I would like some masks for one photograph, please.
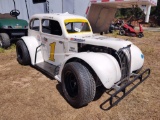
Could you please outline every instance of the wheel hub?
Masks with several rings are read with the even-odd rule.
[[[70,87],[74,92],[75,87],[76,89],[77,83],[74,81],[76,80],[71,80],[70,83]]]
[[[0,40],[0,47],[2,47],[3,43],[2,45],[2,40]]]
[[[23,56],[22,51],[19,47],[17,50],[17,57],[23,59]]]
[[[78,86],[77,81],[75,76],[72,72],[68,72],[66,75],[65,82],[66,89],[69,96],[73,98],[77,96],[78,94]]]
[[[0,36],[0,47],[3,47],[2,38]]]

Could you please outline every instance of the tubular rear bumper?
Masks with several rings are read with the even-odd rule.
[[[116,105],[125,97],[132,91],[140,84],[148,78],[150,74],[150,69],[146,69],[145,71],[135,77],[131,80],[127,82],[127,83],[114,93],[112,94],[111,94],[110,98],[103,102],[100,106],[100,108],[104,110],[108,110],[115,106]],[[127,91],[126,92],[126,88],[132,84],[134,83],[132,82],[138,81],[136,80],[140,80],[135,84]],[[105,109],[105,105],[108,101],[110,105],[106,108]],[[120,97],[116,96],[121,92],[124,94]],[[117,101],[113,101],[113,98],[117,97],[116,98],[118,97],[119,98],[115,100]]]

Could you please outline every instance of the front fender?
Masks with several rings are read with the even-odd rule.
[[[36,48],[41,44],[39,42],[35,37],[31,36],[26,36],[22,37],[22,39],[26,45],[28,49],[30,56],[31,60],[31,64],[34,65],[35,65],[35,58]],[[44,61],[42,54],[41,48],[40,47],[37,51],[37,54],[36,63],[39,63]]]
[[[66,58],[64,62],[61,66],[60,71],[58,76],[59,80],[60,81],[61,81],[61,77],[63,68],[67,61],[73,58],[77,58],[82,60],[86,62],[95,72],[101,81],[104,86],[108,89],[109,89],[113,86],[115,82],[119,81],[121,77],[120,67],[119,67],[118,63],[114,57],[108,54],[102,53],[85,52],[81,53],[79,53],[72,55],[71,55],[67,58]]]
[[[139,69],[142,68],[142,67],[144,63],[144,56],[140,49],[136,46],[134,45],[132,45],[131,48],[131,73],[134,71]]]

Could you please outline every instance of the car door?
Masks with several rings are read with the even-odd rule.
[[[36,39],[37,37],[37,39],[40,43],[40,22],[39,18],[32,18],[30,21],[29,25],[28,36],[34,36]]]
[[[46,19],[42,19],[41,22],[42,22],[41,26],[42,24],[41,37],[42,45],[43,55],[45,62],[52,63],[50,64],[56,65],[60,65],[63,60],[64,60],[65,54],[65,48],[64,41],[65,43],[63,36],[62,37],[62,32],[61,27],[58,21],[54,20]]]

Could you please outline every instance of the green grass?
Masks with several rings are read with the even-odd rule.
[[[118,33],[119,31],[118,30],[114,30],[113,33],[109,33],[106,35],[111,35],[111,36],[116,38],[120,35]]]
[[[17,45],[13,44],[8,48],[11,50],[15,49],[17,47],[15,46]]]
[[[2,48],[0,48],[0,53],[4,53],[5,50]]]
[[[16,47],[15,43],[14,45],[13,43],[9,48],[5,49],[4,48],[0,48],[0,53],[6,53],[4,52],[14,51]]]

